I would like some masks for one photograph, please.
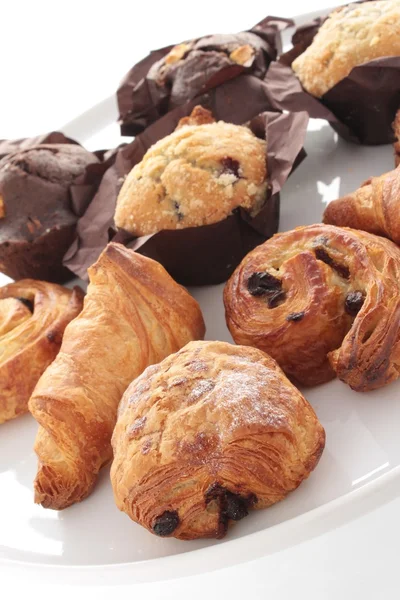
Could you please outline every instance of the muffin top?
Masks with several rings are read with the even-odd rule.
[[[388,56],[400,56],[400,2],[396,0],[379,0],[358,4],[351,4],[333,12],[322,25],[309,48],[292,63],[292,67],[306,90],[314,96],[321,97],[340,81],[349,75],[353,68],[377,58]]]
[[[101,162],[95,155],[76,144],[42,144],[7,155],[0,162],[0,243],[6,239],[33,239],[48,229],[62,223],[73,223],[78,220],[72,209],[69,188],[84,171],[89,164]]]
[[[153,145],[127,176],[119,194],[115,216],[116,225],[137,236],[152,234],[165,229],[176,229],[213,224],[222,220],[238,207],[243,207],[253,215],[258,213],[266,200],[267,184],[266,142],[256,137],[247,127],[221,122],[214,122],[192,125],[190,120],[181,122],[177,130]]]

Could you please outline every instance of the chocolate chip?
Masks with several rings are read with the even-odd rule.
[[[260,296],[273,293],[274,292],[278,292],[282,290],[282,282],[278,279],[272,275],[267,272],[254,272],[249,278],[247,282],[247,287],[250,294],[254,296]]]
[[[250,494],[247,496],[242,496],[228,490],[218,483],[215,483],[210,486],[205,495],[206,504],[209,504],[213,500],[217,500],[219,505],[219,524],[218,537],[222,537],[225,535],[228,525],[228,521],[231,520],[238,521],[248,515],[248,509],[257,502],[257,498],[254,494]]]
[[[235,177],[239,179],[240,177],[239,173],[240,163],[236,160],[230,157],[225,157],[221,159],[221,163],[223,167],[223,169],[222,173],[225,174],[231,174],[235,176]]]
[[[352,316],[356,316],[362,307],[365,299],[363,293],[360,291],[354,291],[347,294],[345,301],[345,309],[348,314]]]
[[[239,496],[228,491],[225,495],[225,506],[223,511],[226,517],[235,521],[241,520],[243,518],[248,515],[248,503],[246,499]]]
[[[30,311],[32,314],[34,311],[34,305],[32,301],[28,299],[21,297],[17,297],[16,299],[27,307]]]
[[[286,320],[289,321],[297,322],[303,319],[304,315],[305,315],[304,311],[300,311],[302,312],[298,312],[290,313],[286,318]]]
[[[346,279],[350,278],[350,273],[349,268],[345,265],[338,263],[322,248],[315,248],[315,255],[317,259],[323,262],[329,266],[334,270],[342,277]]]
[[[184,214],[180,211],[180,203],[176,201],[174,201],[174,208],[176,212],[178,220],[179,221],[180,221],[184,218]]]
[[[180,522],[178,514],[176,511],[166,511],[156,518],[153,524],[152,528],[154,533],[159,536],[163,537],[171,535],[178,526]]]
[[[48,332],[46,336],[49,342],[54,343],[61,345],[62,337],[60,333],[61,332],[53,331],[52,330]]]
[[[274,308],[283,302],[286,296],[285,292],[282,289],[282,282],[272,275],[267,272],[256,272],[251,275],[247,282],[247,287],[250,294],[254,296],[265,296],[268,304],[269,308]]]

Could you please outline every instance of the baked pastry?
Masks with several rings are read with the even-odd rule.
[[[323,428],[309,403],[287,379],[275,361],[259,350],[214,341],[210,342],[191,342],[180,351],[148,369],[128,387],[121,402],[118,420],[113,436],[114,459],[111,470],[111,478],[117,507],[156,535],[188,539],[203,537],[224,537],[229,524],[246,516],[250,508],[265,508],[282,499],[308,477],[318,462],[324,447],[325,437]]]
[[[353,68],[378,58],[392,56],[400,56],[400,3],[396,0],[377,0],[350,4],[334,11],[320,27],[310,46],[292,63],[292,67],[306,91],[316,97],[321,97],[343,79],[349,75]]]
[[[157,142],[146,153],[141,162],[136,165],[127,176],[119,193],[115,214],[115,224],[135,236],[153,234],[163,230],[179,229],[214,224],[224,219],[239,207],[245,208],[252,216],[258,213],[267,200],[267,187],[266,142],[256,137],[249,128],[219,121],[196,125],[182,123],[176,131]]]
[[[314,385],[328,381],[336,375],[356,391],[366,391],[380,387],[398,378],[400,371],[400,249],[389,240],[360,231],[317,224],[278,234],[248,254],[227,283],[224,293],[227,324],[236,343],[254,346],[269,353],[289,376],[301,384]]]
[[[0,288],[0,424],[28,411],[28,400],[37,382],[44,371],[57,355],[60,347],[64,330],[68,323],[78,315],[82,308],[84,295],[78,286],[70,290],[54,284],[26,279]]]
[[[394,148],[395,161],[395,165],[396,167],[400,165],[400,110],[398,110],[395,116],[395,119],[393,123],[393,130],[395,138],[395,141],[393,146]]]
[[[7,155],[0,162],[0,270],[14,279],[29,277],[51,281],[63,281],[71,274],[62,264],[62,258],[74,239],[78,216],[72,205],[71,191],[79,177],[84,176],[87,166],[100,163],[98,157],[76,144],[43,144]],[[84,191],[89,201],[94,190],[89,184]]]
[[[186,290],[174,282],[160,265],[118,244],[109,244],[89,271],[90,282],[82,313],[66,329],[60,353],[38,382],[29,404],[30,411],[40,425],[35,444],[39,465],[35,483],[35,501],[47,508],[61,509],[82,500],[90,493],[101,467],[112,458],[111,437],[116,420],[119,401],[128,384],[149,365],[159,361],[191,340],[204,337],[204,324],[199,306]]]
[[[117,91],[117,95],[122,135],[137,135],[168,112],[205,93],[233,80],[241,78],[242,87],[245,91],[246,103],[251,104],[250,92],[263,89],[262,82],[271,61],[275,60],[281,45],[280,31],[293,24],[291,20],[267,17],[250,30],[234,34],[216,34],[185,41],[176,45],[155,50],[137,64],[126,74]]]
[[[385,236],[400,245],[400,166],[394,170],[377,177],[373,177],[363,183],[361,187],[354,192],[329,203],[324,213],[323,218],[324,223],[355,228]]]
[[[0,159],[9,154],[11,154],[21,150],[25,150],[41,144],[78,144],[72,139],[67,137],[62,133],[57,131],[53,131],[48,133],[28,138],[11,139],[6,139],[0,140]]]

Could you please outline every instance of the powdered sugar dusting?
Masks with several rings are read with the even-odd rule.
[[[263,381],[258,370],[257,376],[241,371],[225,371],[222,378],[219,380],[215,389],[215,394],[218,399],[218,406],[223,410],[230,414],[231,420],[230,428],[233,430],[239,427],[243,426],[267,424],[274,429],[279,429],[284,426],[286,420],[284,410],[277,405],[277,402],[269,399],[266,388],[271,380],[271,373],[266,370],[266,374],[265,381]]]
[[[195,402],[202,396],[213,389],[215,387],[215,383],[209,379],[204,379],[197,382],[193,388],[187,399],[187,403],[190,404]]]

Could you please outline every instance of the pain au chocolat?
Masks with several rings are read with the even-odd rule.
[[[114,461],[110,472],[117,506],[134,520],[156,535],[189,540],[202,537],[224,537],[229,524],[245,517],[251,509],[265,508],[279,501],[306,479],[317,464],[324,447],[325,433],[309,403],[289,381],[274,360],[257,349],[213,341],[209,342],[192,342],[157,365],[151,366],[129,386],[121,401],[118,420],[113,436]]]

